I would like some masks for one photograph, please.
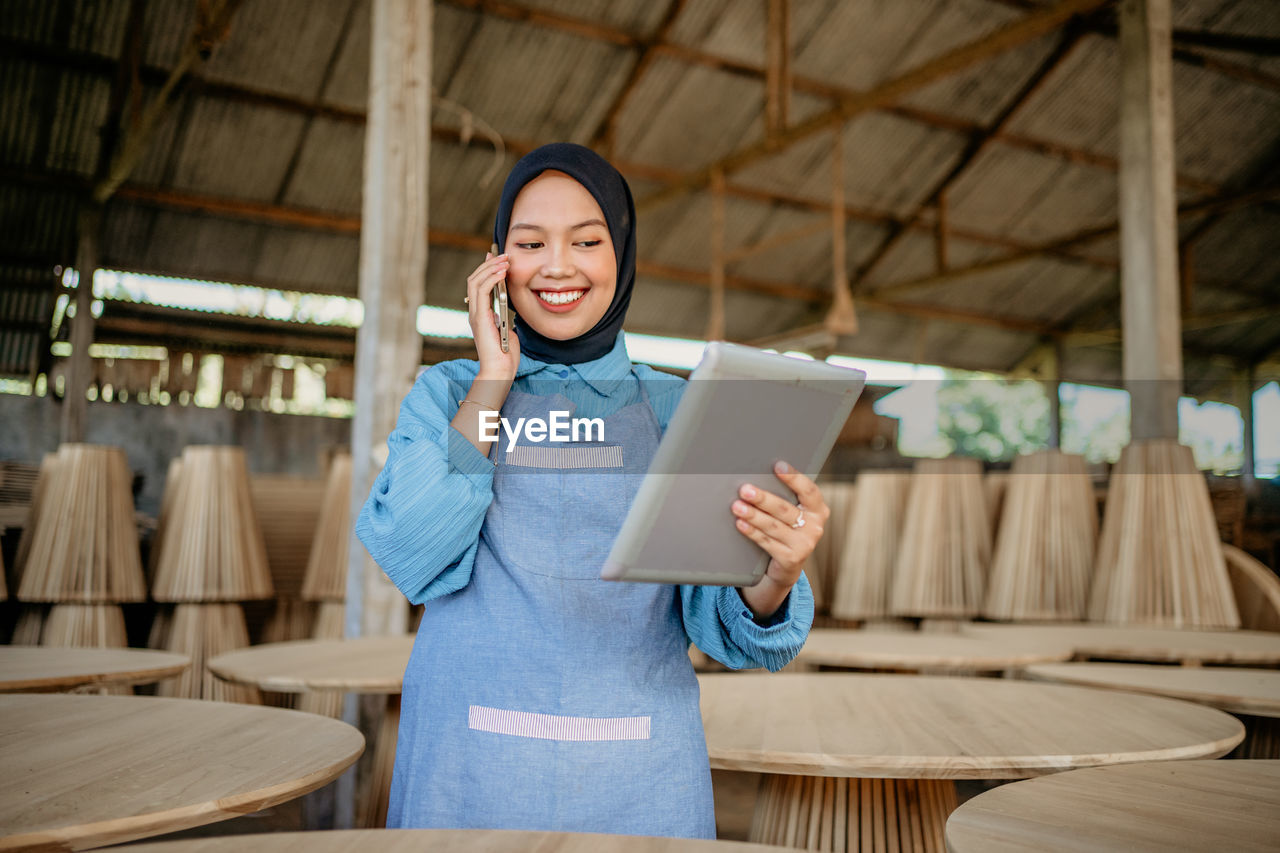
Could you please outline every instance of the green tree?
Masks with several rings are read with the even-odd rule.
[[[960,374],[944,379],[938,392],[939,433],[953,445],[955,453],[991,461],[1008,461],[1018,454],[1045,448],[1048,436],[1048,401],[1041,383],[1034,381],[1006,381],[1002,379]]]

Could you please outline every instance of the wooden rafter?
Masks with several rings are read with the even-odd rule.
[[[639,202],[638,209],[650,209],[682,194],[706,186],[712,170],[717,169],[729,174],[770,156],[779,148],[789,146],[863,113],[894,102],[931,83],[966,69],[1054,30],[1070,18],[1096,9],[1109,0],[1062,0],[1052,8],[1028,15],[992,34],[956,48],[921,65],[858,96],[844,100],[835,108],[818,114],[780,133],[771,141],[762,141],[744,147]]]
[[[765,131],[768,138],[776,138],[785,130],[788,122],[791,82],[789,21],[790,17],[789,0],[762,0],[766,5],[766,78]]]
[[[991,146],[995,136],[1005,128],[1020,109],[1030,100],[1080,43],[1083,33],[1078,24],[1069,24],[1056,46],[1008,101],[1004,107],[986,128],[972,135],[960,156],[948,171],[935,185],[904,223],[891,227],[890,232],[853,277],[855,289],[867,279],[900,241],[909,226],[919,220],[927,209],[936,208],[945,194]],[[945,263],[940,249],[939,273],[943,271]],[[943,245],[945,238],[940,236],[939,245]]]
[[[192,75],[186,84],[188,93],[344,123],[363,125],[366,120],[365,111],[314,100],[302,99],[240,84],[211,80]],[[46,45],[0,36],[0,52],[22,60],[104,75],[114,74],[115,62],[109,58],[87,52],[56,49]],[[1118,171],[1118,161],[1113,157],[1057,142],[1006,130],[995,135],[994,140],[1007,146],[1036,153],[1046,157],[1112,171]],[[762,67],[714,56],[670,43],[652,45],[645,54],[652,57],[668,56],[689,64],[697,64],[747,76],[763,82],[765,71]],[[983,126],[973,121],[900,104],[893,104],[876,108],[912,122],[964,135],[980,132]],[[859,97],[864,93],[793,75],[792,87],[796,90],[838,101]],[[681,174],[673,170],[614,159],[614,163],[625,173],[669,183],[680,179]],[[1181,188],[1209,195],[1220,192],[1218,185],[1180,173],[1176,178]],[[138,69],[139,80],[158,87],[167,77],[170,70],[143,64]],[[516,154],[537,146],[528,142],[522,151],[518,140],[503,139]],[[451,130],[453,138],[458,138],[458,130]]]
[[[672,0],[652,39],[646,40],[639,45],[639,54],[627,78],[613,102],[592,136],[590,144],[594,147],[602,147],[611,159],[614,153],[617,123],[622,112],[637,86],[657,57],[655,47],[668,39],[676,21],[685,5],[686,0]]]
[[[1008,255],[906,282],[893,283],[869,291],[871,295],[882,298],[889,298],[920,289],[953,282],[980,273],[994,271],[1038,256],[1070,249],[1106,237],[1114,236],[1119,230],[1118,220],[1105,225],[1083,230],[1063,238],[1059,238],[1022,251],[1015,251]],[[1178,209],[1179,217],[1201,214],[1219,213],[1254,205],[1280,198],[1280,186],[1272,186],[1232,195],[1182,204]]]

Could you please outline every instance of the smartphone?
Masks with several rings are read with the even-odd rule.
[[[493,309],[498,321],[501,348],[503,352],[509,352],[510,316],[506,283],[504,278],[498,282],[493,291]],[[492,243],[490,252],[493,257],[499,253],[497,243]]]

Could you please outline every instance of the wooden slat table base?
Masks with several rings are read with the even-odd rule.
[[[944,853],[945,820],[958,805],[954,782],[947,780],[921,779],[861,779],[765,774],[762,780],[749,842],[825,851],[874,851],[878,853],[901,851]]]
[[[1246,726],[1246,737],[1228,757],[1238,759],[1280,759],[1280,718],[1235,714]]]

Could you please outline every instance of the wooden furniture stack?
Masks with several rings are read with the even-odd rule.
[[[1143,440],[1126,446],[1111,476],[1087,618],[1094,621],[1194,628],[1239,628],[1240,622],[1204,477],[1197,469],[1190,449],[1172,440]]]
[[[827,504],[830,514],[824,529],[824,534],[817,544],[804,569],[813,591],[815,607],[815,624],[828,624],[834,592],[838,581],[840,558],[850,524],[855,491],[853,484],[833,481],[825,481],[820,484],[823,497]]]
[[[249,643],[241,601],[271,598],[273,591],[263,536],[254,511],[244,453],[239,447],[193,446],[185,448],[175,481],[169,480],[157,536],[153,596],[157,601],[175,604],[170,614],[160,617],[150,644],[191,656],[193,664],[181,677],[161,683],[159,695],[250,702],[261,701],[256,689],[222,683],[207,670],[206,659]]]
[[[859,474],[852,506],[850,527],[839,554],[839,567],[831,611],[837,619],[876,621],[887,619],[890,614],[890,594],[912,475],[908,471],[870,470]]]
[[[40,515],[43,499],[57,463],[57,454],[45,454],[30,485],[28,508],[24,516],[15,513],[14,520],[20,520],[21,530],[13,565],[13,582],[16,593],[30,549],[36,523]],[[49,606],[44,604],[34,604],[22,603],[10,643],[16,645],[39,645]],[[6,464],[5,475],[6,492],[12,479],[12,472]]]
[[[991,552],[991,531],[979,460],[952,456],[946,459],[922,460],[916,464],[908,499],[891,592],[891,613],[906,617],[966,619],[976,615],[982,605]]]
[[[281,642],[310,638],[315,615],[315,605],[303,599],[301,593],[312,542],[315,536],[324,492],[324,483],[314,478],[285,475],[251,476],[254,509],[263,533],[276,600],[261,634],[262,642]]]
[[[984,490],[987,499],[989,518],[991,522],[993,537],[997,536],[1001,522],[1004,503],[1011,472],[1001,471],[994,471],[986,474],[983,479]]]
[[[83,444],[65,444],[41,468],[47,472],[20,557],[22,564],[16,597],[23,602],[53,604],[41,631],[41,643],[49,646],[123,647],[128,645],[121,603],[146,600],[131,490],[132,474],[123,450],[114,447]]]
[[[998,530],[983,613],[988,619],[1018,621],[1083,619],[1088,605],[1088,592],[1098,534],[1098,524],[1092,485],[1082,456],[1047,450],[1020,456],[1014,463],[1008,482],[1003,515]]]
[[[311,543],[302,589],[302,598],[316,609],[309,635],[317,640],[341,640],[345,635],[345,594],[350,528],[351,457],[348,452],[339,452],[331,458],[318,520]],[[337,718],[342,714],[343,693],[331,691],[304,692],[298,699],[297,707],[301,710]]]
[[[336,453],[331,460],[318,521],[311,544],[301,594],[303,599],[318,604],[312,636],[316,639],[342,639],[343,631],[349,539],[352,524],[350,516],[351,458],[349,452]]]

